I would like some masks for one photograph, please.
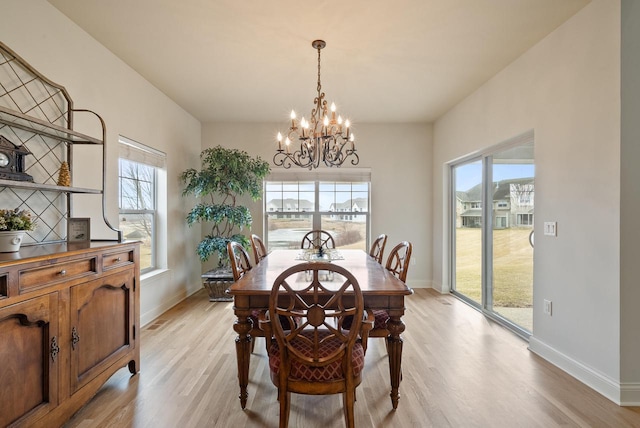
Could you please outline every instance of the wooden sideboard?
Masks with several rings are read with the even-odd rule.
[[[45,426],[50,427],[61,426],[90,399],[113,373],[126,365],[133,375],[139,370],[140,355],[139,336],[139,299],[140,293],[139,242],[93,242],[89,244],[57,243],[23,247],[17,253],[0,253],[0,423],[0,427]]]

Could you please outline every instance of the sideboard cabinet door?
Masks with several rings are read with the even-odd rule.
[[[60,346],[58,342],[58,292],[49,294],[0,308],[0,368],[0,426],[5,426],[32,418],[37,419],[51,411],[58,403],[58,374]]]
[[[70,316],[71,340],[71,394],[75,392],[100,373],[114,364],[124,357],[136,346],[135,335],[135,301],[133,269],[103,277],[71,288]]]

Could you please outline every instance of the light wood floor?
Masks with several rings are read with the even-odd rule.
[[[408,300],[403,360],[404,379],[400,388],[401,397],[398,411],[392,411],[389,397],[388,366],[383,339],[371,339],[362,383],[358,389],[356,408],[356,427],[640,427],[640,408],[622,408],[597,393],[527,350],[526,343],[455,298],[418,288]],[[275,389],[269,380],[267,359],[263,340],[259,338],[252,356],[247,410],[242,411],[238,401],[232,303],[211,303],[203,290],[175,307],[143,329],[141,372],[132,378],[125,367],[116,373],[91,401],[68,422],[69,427],[278,427],[278,409]],[[341,396],[303,396],[293,394],[290,427],[343,427]]]

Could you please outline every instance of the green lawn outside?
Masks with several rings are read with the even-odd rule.
[[[529,243],[529,235],[532,229],[524,229],[512,228],[493,230],[494,240],[493,244],[494,258],[494,280],[493,287],[494,309],[502,308],[532,308],[533,272],[533,249]],[[458,228],[456,232],[456,290],[474,300],[481,302],[481,228]]]

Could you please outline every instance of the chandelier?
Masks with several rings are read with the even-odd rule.
[[[288,169],[293,165],[310,169],[317,168],[321,162],[330,167],[340,167],[349,157],[352,165],[357,165],[359,161],[354,142],[355,137],[351,131],[349,120],[344,120],[340,115],[336,115],[336,107],[333,102],[328,113],[327,102],[321,87],[321,51],[326,45],[325,41],[321,40],[312,41],[312,47],[318,51],[317,96],[314,100],[314,106],[308,121],[303,116],[298,123],[295,111],[291,112],[291,125],[283,142],[283,135],[279,132],[277,136],[278,148],[273,159],[274,164]]]

